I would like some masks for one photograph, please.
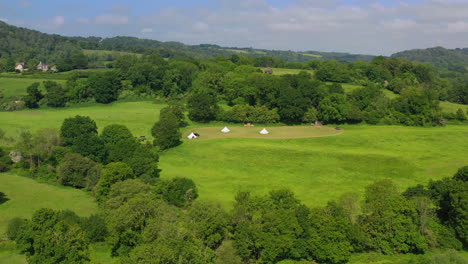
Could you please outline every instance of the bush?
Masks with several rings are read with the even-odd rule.
[[[100,170],[101,170],[98,164],[88,158],[84,157],[79,154],[74,153],[70,153],[65,155],[63,162],[59,165],[58,170],[58,180],[60,184],[79,188],[83,188],[85,187],[91,189],[96,185],[99,180]]]
[[[229,111],[225,112],[218,117],[223,121],[238,123],[275,123],[279,121],[280,117],[278,114],[277,109],[270,110],[265,106],[236,105]]]
[[[193,180],[185,178],[175,178],[168,181],[162,181],[157,184],[156,189],[156,194],[162,198],[169,203],[179,207],[183,207],[187,205],[198,197],[198,194],[196,186]]]
[[[108,233],[106,224],[104,218],[99,215],[95,214],[81,220],[81,227],[85,233],[86,238],[92,243],[104,241]]]

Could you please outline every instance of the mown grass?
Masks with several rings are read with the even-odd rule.
[[[22,96],[27,94],[27,87],[33,83],[37,82],[41,83],[41,88],[43,91],[43,87],[42,82],[46,80],[44,79],[40,79],[20,78],[0,78],[0,89],[3,93],[6,98],[17,96]],[[59,83],[63,84],[66,82],[63,80],[54,80]]]
[[[140,57],[143,55],[141,54],[129,52],[118,51],[100,50],[89,50],[85,49],[84,48],[83,53],[88,56],[90,55],[105,56],[109,55],[116,56],[131,55],[135,56]]]
[[[303,53],[302,54],[302,55],[312,57],[318,58],[322,58],[322,56],[317,54]]]
[[[441,101],[440,104],[441,108],[445,111],[444,112],[456,113],[458,109],[462,109],[464,112],[466,114],[468,110],[468,105],[466,105],[458,104],[446,101]]]
[[[36,131],[42,128],[54,128],[59,129],[64,119],[78,115],[89,116],[95,121],[101,131],[106,125],[115,124],[122,124],[128,126],[135,136],[143,136],[150,137],[150,130],[153,124],[159,119],[159,110],[165,106],[162,104],[157,104],[147,101],[141,101],[139,102],[119,102],[107,105],[78,106],[66,108],[47,108],[35,110],[27,110],[11,112],[0,112],[0,128],[6,132],[7,136],[14,137],[24,130]]]
[[[293,74],[297,74],[301,72],[301,71],[305,71],[313,75],[314,73],[314,71],[313,70],[295,69],[277,68],[272,68],[273,72],[273,75],[280,75]],[[262,67],[264,68],[261,68],[263,71],[268,68]]]
[[[197,127],[186,129],[183,134],[183,140],[190,140],[186,137],[193,132],[202,135],[196,141],[233,138],[248,138],[271,139],[282,139],[322,137],[331,136],[335,136],[341,134],[343,130],[337,130],[332,127],[316,127],[308,125],[310,126],[276,126],[272,127],[264,126],[252,127],[230,126],[230,133],[222,133],[221,131],[224,127]],[[265,127],[270,134],[265,135],[258,133]]]
[[[251,191],[256,194],[267,194],[271,189],[288,188],[295,192],[298,198],[310,206],[322,205],[346,192],[354,192],[363,193],[365,186],[377,180],[387,178],[393,179],[401,190],[416,184],[425,184],[431,179],[437,179],[452,176],[458,168],[468,164],[466,152],[468,148],[468,131],[466,126],[457,126],[430,128],[387,126],[360,126],[344,126],[345,133],[335,137],[328,137],[301,139],[248,139],[242,138],[199,141],[188,141],[176,148],[164,152],[159,159],[163,177],[190,177],[196,182],[200,193],[200,199],[218,201],[229,208],[236,193],[240,191]]]
[[[69,209],[75,211],[78,215],[87,216],[95,212],[97,208],[94,198],[83,191],[72,188],[41,183],[26,177],[19,176],[13,173],[2,173],[0,176],[0,192],[3,192],[8,200],[0,205],[0,234],[5,233],[8,222],[15,217],[29,218],[34,211],[43,208],[49,208],[59,210]]]

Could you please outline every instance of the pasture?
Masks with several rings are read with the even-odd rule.
[[[468,164],[466,152],[468,148],[468,129],[464,126],[454,126],[430,128],[389,126],[375,126],[355,125],[343,127],[345,132],[340,136],[297,139],[273,139],[239,138],[217,139],[200,141],[194,140],[186,141],[180,146],[162,153],[160,157],[160,166],[162,170],[162,177],[188,177],[195,181],[199,189],[200,199],[217,201],[227,207],[232,204],[235,194],[240,191],[250,191],[256,194],[266,194],[272,189],[289,188],[308,206],[323,205],[347,192],[363,193],[365,186],[377,180],[388,178],[393,179],[402,191],[407,187],[418,184],[425,184],[431,179],[439,179],[452,176],[458,168]]]
[[[9,220],[16,217],[29,218],[34,211],[43,208],[49,208],[57,210],[62,210],[69,209],[74,211],[81,216],[87,216],[97,211],[97,205],[94,201],[94,198],[83,191],[69,187],[57,186],[38,182],[30,178],[18,176],[13,173],[2,173],[0,176],[0,191],[3,192],[8,200],[0,204],[0,236],[5,232]]]
[[[29,130],[33,132],[43,128],[54,128],[59,129],[64,119],[78,115],[89,116],[96,122],[101,131],[106,125],[115,124],[122,124],[128,126],[132,133],[136,136],[143,136],[150,137],[150,130],[152,126],[159,118],[159,111],[166,105],[160,104],[156,104],[146,101],[139,102],[120,102],[107,105],[90,105],[56,109],[52,108],[47,108],[35,110],[28,110],[12,112],[0,112],[1,128],[6,132],[7,136],[14,136],[24,130]]]
[[[314,73],[314,71],[312,70],[296,69],[278,68],[272,68],[273,72],[273,75],[280,75],[293,74],[297,74],[301,72],[301,71],[305,71],[313,75]],[[262,67],[264,68],[261,68],[263,71],[268,68]]]
[[[323,126],[322,127],[304,126],[287,126],[265,127],[270,132],[266,136],[259,133],[263,128],[262,126],[254,127],[245,127],[235,126],[228,129],[232,130],[228,133],[223,133],[220,131],[224,127],[207,127],[189,128],[184,133],[184,139],[188,140],[187,137],[192,132],[202,135],[196,141],[216,139],[239,138],[248,138],[271,139],[282,139],[305,138],[318,137],[335,136],[341,134],[343,130],[336,130],[335,128]]]
[[[228,125],[233,132],[227,136],[219,131],[227,124],[221,123],[203,125],[193,124],[183,130],[184,137],[193,131],[202,134],[201,140],[185,140],[182,145],[160,154],[160,164],[163,178],[176,177],[189,177],[195,181],[200,191],[200,199],[218,201],[229,207],[237,191],[248,190],[258,194],[264,194],[273,189],[286,188],[293,190],[302,201],[309,205],[322,205],[331,199],[335,199],[345,192],[354,191],[362,193],[365,186],[376,180],[386,178],[394,179],[401,189],[420,183],[427,183],[429,179],[438,179],[451,176],[458,168],[467,164],[468,130],[466,126],[454,126],[427,128],[415,127],[351,125],[342,126],[344,133],[338,136],[302,138],[306,135],[322,136],[339,132],[325,128],[321,131],[309,126],[295,128],[267,127],[271,134],[266,136],[257,133],[264,127],[247,128]],[[16,136],[21,130],[35,131],[41,128],[59,128],[65,118],[81,115],[88,116],[95,120],[100,130],[108,124],[122,124],[127,126],[135,136],[145,136],[151,139],[150,130],[164,105],[147,102],[119,102],[107,105],[95,105],[55,109],[42,109],[30,111],[0,112],[1,128],[6,131],[8,137]]]
[[[42,82],[46,80],[45,79],[15,78],[0,78],[0,89],[3,93],[6,98],[8,98],[16,96],[22,96],[27,94],[27,87],[33,83],[37,82],[41,83],[40,89],[44,90],[42,83]],[[53,80],[61,84],[65,84],[65,80]]]

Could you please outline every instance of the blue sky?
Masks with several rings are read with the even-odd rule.
[[[161,1],[137,0],[93,0],[41,0],[0,0],[0,19],[14,25],[31,28],[45,32],[73,36],[95,36],[108,37],[124,35],[168,41],[178,41],[190,44],[208,43],[229,46],[264,48],[269,49],[335,51],[383,55],[407,49],[440,46],[451,48],[468,46],[468,0],[280,0],[203,0],[193,1],[183,0]]]

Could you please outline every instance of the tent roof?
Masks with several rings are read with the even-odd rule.
[[[227,127],[225,127],[220,131],[225,133],[230,132],[230,129]]]
[[[265,129],[267,128],[263,128],[260,132],[260,134],[269,134],[269,132]]]
[[[188,136],[187,137],[187,138],[192,139],[193,138],[197,138],[197,137],[193,132]]]

